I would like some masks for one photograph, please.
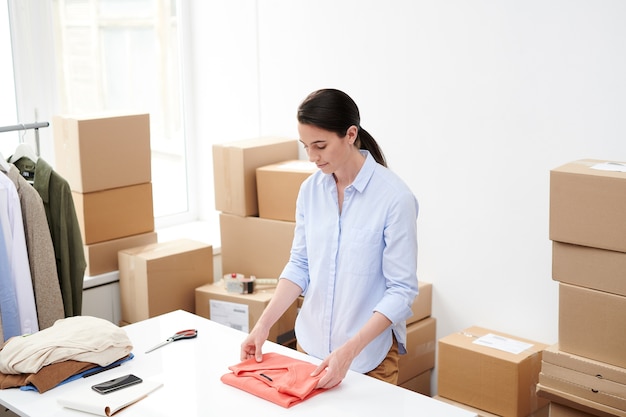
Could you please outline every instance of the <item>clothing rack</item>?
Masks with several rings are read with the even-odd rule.
[[[35,129],[36,152],[39,156],[40,145],[39,140],[39,129],[44,128],[49,126],[49,122],[34,122],[36,123],[25,124],[21,124],[9,126],[0,127],[0,133],[6,132],[26,130]],[[20,137],[20,143],[22,140]]]

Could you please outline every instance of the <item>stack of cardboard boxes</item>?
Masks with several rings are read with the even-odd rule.
[[[537,394],[551,400],[556,415],[564,417],[573,416],[626,416],[626,287],[624,275],[626,268],[626,164],[592,159],[585,159],[569,163],[552,170],[550,174],[550,238],[553,242],[552,276],[559,284],[559,342],[544,352]]]
[[[406,345],[407,353],[400,356],[399,365],[398,385],[410,390],[429,396],[431,395],[431,381],[432,371],[435,366],[436,336],[436,319],[431,316],[432,308],[432,283],[419,281],[419,293],[413,304],[413,316],[407,320],[407,341]]]
[[[313,172],[315,165],[303,170],[302,165],[307,161],[298,161],[298,141],[292,138],[270,137],[261,137],[213,145],[213,155],[216,209],[220,212],[221,258],[223,274],[241,274],[246,277],[254,276],[258,278],[278,278],[289,258],[295,224],[295,201],[300,184]],[[196,289],[196,314],[246,332],[252,328],[273,295],[274,285],[257,285],[254,294],[240,294],[228,292],[219,281],[212,285],[205,285]],[[270,331],[270,340],[292,347],[295,341],[293,329],[298,305],[294,303]],[[266,167],[271,172],[271,166],[283,167],[279,175],[270,175],[269,181],[263,181],[264,175],[257,175],[257,171]],[[279,207],[285,215],[275,216],[273,210],[265,210],[268,200],[280,202]]]
[[[86,275],[91,276],[118,270],[117,252],[122,249],[157,242],[154,226],[151,173],[150,130],[148,114],[125,114],[121,115],[98,115],[79,117],[68,115],[55,116],[53,120],[56,171],[67,180],[71,188],[82,237],[87,264]]]
[[[158,244],[154,224],[151,172],[150,126],[148,114],[134,114],[112,115],[108,114],[77,117],[68,115],[58,116],[53,119],[57,171],[66,178],[71,188],[82,237],[87,264],[86,275],[91,276],[119,270],[121,313],[121,324],[132,323],[178,309],[194,312],[194,292],[196,287],[213,281],[213,253],[211,245],[184,239]]]

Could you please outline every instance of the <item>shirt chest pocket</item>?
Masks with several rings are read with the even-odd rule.
[[[384,243],[382,232],[374,230],[355,228],[348,231],[344,231],[341,242],[338,262],[342,268],[346,268],[345,271],[361,275],[377,275],[381,268],[382,254]]]

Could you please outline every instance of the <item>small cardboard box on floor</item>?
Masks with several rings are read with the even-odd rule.
[[[253,294],[241,294],[227,292],[222,282],[218,281],[217,283],[206,285],[196,288],[195,293],[195,314],[247,333],[251,330],[258,320],[274,294],[275,287],[258,285]],[[297,302],[294,302],[270,330],[268,340],[284,345],[292,345],[295,341],[294,329],[297,312]]]
[[[551,346],[544,350],[542,360],[542,367],[538,382],[545,387],[549,387],[575,395],[581,398],[595,402],[626,412],[626,369],[559,350],[558,344]]]
[[[548,345],[475,326],[463,331],[451,334],[440,339],[438,343],[438,395],[504,417],[525,417],[547,405],[546,399],[537,397],[535,388],[541,368],[542,352]]]
[[[295,222],[296,201],[302,182],[318,169],[315,164],[305,160],[289,160],[257,168],[256,175],[258,198],[259,217],[271,219]]]
[[[216,210],[241,216],[258,216],[258,203],[256,177],[256,168],[286,160],[298,159],[298,141],[292,138],[262,137],[212,145],[213,156],[215,199]]]
[[[626,163],[589,159],[585,159],[568,163],[550,171],[550,208],[549,233],[550,240],[622,252],[626,252]]]
[[[168,242],[164,242],[123,250],[118,253],[118,259],[120,275],[120,290],[122,322],[132,323],[172,311],[180,309],[193,313],[195,309],[195,288],[213,282],[213,251],[211,245],[187,239],[181,239]]]
[[[52,119],[55,149],[55,167],[58,173],[67,180],[73,192],[87,193],[151,182],[151,159],[149,114],[96,114],[87,116],[59,115]]]

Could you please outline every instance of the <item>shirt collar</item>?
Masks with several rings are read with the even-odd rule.
[[[360,153],[365,156],[365,161],[364,163],[352,184],[357,191],[361,192],[365,189],[375,170],[377,163],[371,155],[368,150],[360,150]]]
[[[375,170],[377,163],[371,155],[368,150],[360,150],[360,153],[365,157],[365,161],[353,182],[350,186],[354,187],[357,191],[361,192],[365,189]],[[333,174],[325,174],[321,177],[320,181],[328,187],[335,187],[335,180]]]

